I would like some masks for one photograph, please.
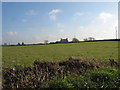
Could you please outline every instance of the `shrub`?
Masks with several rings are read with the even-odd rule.
[[[73,88],[73,85],[66,80],[67,79],[59,78],[54,78],[56,79],[52,80],[49,82],[44,83],[41,87],[44,88]]]
[[[71,74],[67,73],[65,74],[61,77],[53,78],[55,79],[51,81],[46,83],[46,86],[44,85],[45,87],[47,86],[49,88],[77,88],[75,89],[80,88],[120,88],[120,70],[117,69],[117,68],[107,67],[109,68],[104,68],[97,70],[91,71],[91,70],[79,75]]]
[[[95,85],[93,86],[96,88],[119,88],[118,84],[120,84],[120,80],[118,79],[120,79],[118,69],[116,68],[106,67],[108,68],[104,68],[99,70],[95,70],[89,73],[87,77],[90,77],[91,82],[94,82]]]

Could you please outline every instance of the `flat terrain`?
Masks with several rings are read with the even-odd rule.
[[[38,45],[22,46],[10,46],[2,47],[2,61],[3,67],[9,67],[15,65],[19,65],[28,66],[32,65],[32,64],[35,60],[46,61],[56,61],[67,60],[68,57],[72,56],[78,58],[86,59],[89,60],[93,60],[104,63],[108,62],[109,59],[112,58],[116,60],[118,60],[118,41],[102,41],[98,42],[85,42],[77,43],[59,44],[42,45]]]

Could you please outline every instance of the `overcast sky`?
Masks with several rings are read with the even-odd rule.
[[[91,36],[97,39],[114,39],[116,38],[115,27],[118,26],[118,3],[116,2],[55,2],[27,2],[15,2],[17,3],[11,2],[3,2],[2,5],[2,20],[3,18],[2,26],[3,43],[7,43],[14,44],[19,42],[32,43],[40,43],[45,41],[43,40],[49,40],[49,42],[53,41],[60,40],[60,38],[67,38],[71,41],[73,37],[79,38],[77,39],[82,40],[85,38]]]

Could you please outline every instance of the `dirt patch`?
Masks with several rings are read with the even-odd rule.
[[[76,73],[85,71],[89,69],[95,69],[99,68],[99,65],[97,63],[86,60],[81,59],[77,58],[70,57],[69,60],[63,62],[59,62],[59,66],[64,66],[64,70],[67,71],[73,72]]]

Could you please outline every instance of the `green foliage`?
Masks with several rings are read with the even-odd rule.
[[[48,88],[73,88],[72,84],[67,81],[68,80],[63,79],[59,78],[61,79],[54,80],[50,82],[49,83],[47,87]]]
[[[64,77],[54,78],[55,79],[49,82],[46,82],[46,86],[44,87],[51,88],[77,88],[75,89],[80,88],[120,88],[120,70],[116,69],[118,68],[113,68],[109,67],[108,68],[104,68],[99,70],[89,71],[88,71],[81,75],[73,75],[68,73],[64,75],[62,76]]]
[[[73,88],[73,85],[70,81],[70,77],[72,79],[70,74],[68,73],[65,74],[61,77],[55,77],[54,80],[48,81],[44,83],[43,83],[41,87],[44,88]]]

